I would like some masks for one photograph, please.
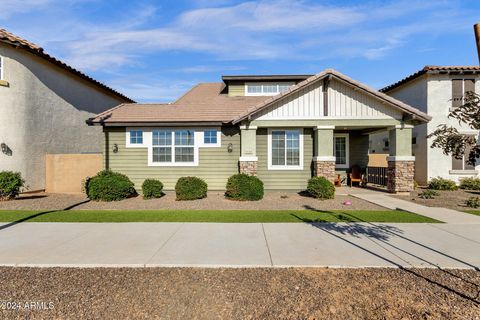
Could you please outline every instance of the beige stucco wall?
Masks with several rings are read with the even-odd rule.
[[[25,179],[29,190],[45,189],[45,155],[61,153],[97,153],[102,151],[103,138],[102,129],[97,127],[90,127],[85,124],[85,120],[93,115],[119,104],[122,100],[84,80],[28,52],[0,43],[0,53],[4,61],[4,79],[10,83],[8,87],[0,86],[0,143],[5,143],[12,151],[11,155],[0,154],[0,170],[20,171]]]
[[[84,180],[88,177],[92,177],[102,170],[103,165],[102,158],[102,153],[98,154],[54,154],[46,155],[45,161],[46,163],[46,174],[45,191],[51,193],[83,193],[82,187]]]

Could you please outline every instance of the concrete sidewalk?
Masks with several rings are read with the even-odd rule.
[[[238,224],[228,223],[21,223],[4,227],[0,232],[0,265],[23,266],[79,266],[84,267],[107,266],[124,266],[147,267],[151,266],[262,267],[312,266],[321,267],[377,267],[400,266],[460,268],[478,268],[480,264],[480,225],[440,224],[325,223],[319,224],[293,223]]]
[[[408,201],[392,197],[387,194],[379,192],[368,192],[368,190],[364,192],[350,192],[351,196],[394,210],[403,210],[425,216],[444,222],[451,224],[480,224],[480,216],[474,215],[467,213],[450,209],[438,207],[429,207],[421,205]]]

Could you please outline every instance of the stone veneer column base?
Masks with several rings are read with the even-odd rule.
[[[240,160],[239,163],[239,172],[245,174],[253,176],[256,176],[257,174],[257,165],[258,161],[244,161]]]
[[[394,161],[388,160],[387,179],[387,187],[388,191],[392,193],[405,192],[410,192],[414,190],[414,179],[415,161],[400,161],[398,160]]]
[[[335,161],[327,161],[315,160],[314,158],[313,162],[314,176],[322,176],[324,177],[331,182],[334,183],[336,179],[335,168]]]

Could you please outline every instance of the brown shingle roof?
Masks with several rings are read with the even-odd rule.
[[[57,59],[49,54],[45,53],[43,48],[33,43],[19,37],[9,32],[4,29],[0,28],[0,41],[7,44],[24,49],[68,71],[85,80],[86,80],[116,96],[128,102],[135,102],[129,98],[115,90],[96,80],[81,72],[68,65],[62,61]]]
[[[180,122],[208,122],[229,123],[233,119],[253,105],[261,101],[266,99],[266,97],[229,97],[228,95],[220,93],[224,87],[224,83],[202,83],[195,86],[173,104],[144,104],[126,103],[109,110],[90,119],[90,123],[103,123],[107,124],[122,123],[157,123]]]
[[[388,92],[421,76],[428,73],[466,73],[464,74],[480,73],[480,66],[425,66],[424,68],[410,75],[399,81],[385,87],[379,90],[381,92]]]

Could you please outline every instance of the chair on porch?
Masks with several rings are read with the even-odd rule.
[[[349,175],[350,181],[350,187],[352,187],[354,182],[357,183],[358,181],[359,186],[361,185],[362,181],[362,175],[360,167],[356,165],[354,165],[351,169],[351,171]]]

